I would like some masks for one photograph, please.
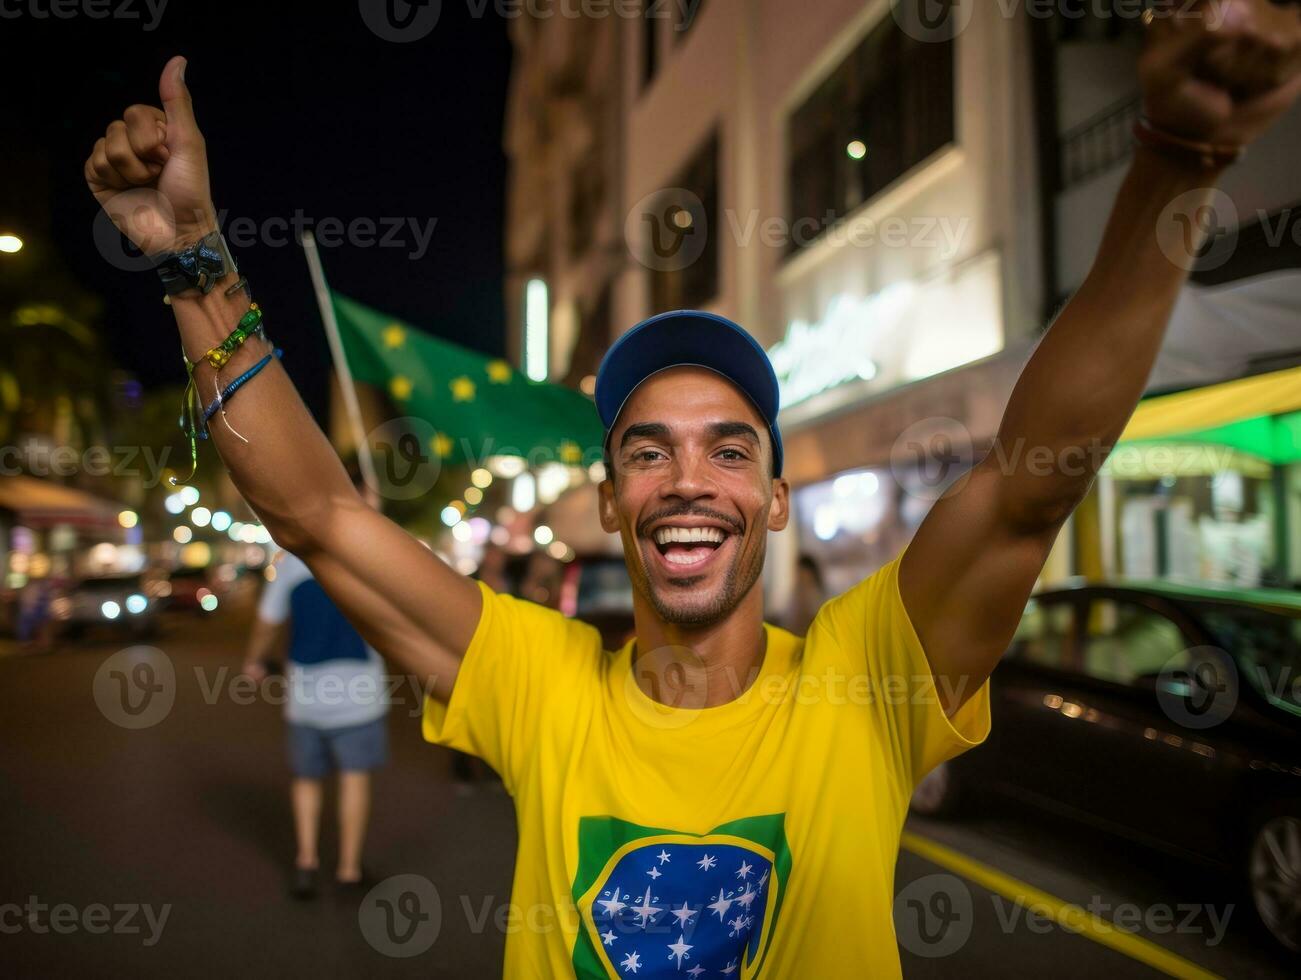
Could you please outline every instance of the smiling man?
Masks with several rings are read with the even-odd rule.
[[[644,976],[885,977],[900,974],[891,916],[894,866],[910,792],[929,768],[984,739],[989,727],[988,676],[1004,650],[1060,526],[1083,495],[1141,396],[1189,262],[1174,261],[1171,242],[1195,249],[1177,219],[1197,216],[1221,174],[1297,97],[1301,14],[1262,0],[1219,0],[1213,22],[1202,3],[1153,23],[1140,67],[1145,105],[1136,151],[1090,275],[1040,344],[1013,392],[992,452],[936,504],[903,554],[820,610],[803,640],[765,623],[760,578],[768,535],[788,524],[776,381],[764,351],[738,326],[713,314],[679,310],[639,324],[612,346],[597,377],[596,407],[606,427],[607,479],[599,486],[601,523],[621,538],[635,596],[636,637],[617,652],[603,651],[597,630],[460,576],[414,539],[364,503],[263,338],[229,339],[251,307],[216,231],[206,157],[179,57],[163,68],[162,109],[132,105],[96,144],[84,168],[90,189],[111,217],[158,265],[201,393],[220,391],[207,351],[234,350],[221,375],[228,422],[210,430],[236,484],[280,544],[299,556],[367,640],[426,681],[425,737],[482,756],[500,772],[518,810],[519,840],[504,974],[513,978]]]

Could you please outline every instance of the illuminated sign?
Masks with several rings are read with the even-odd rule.
[[[783,339],[768,350],[778,377],[783,410],[846,383],[871,380],[873,389],[885,389],[931,376],[998,352],[1003,346],[1001,263],[997,252],[993,250],[924,278],[895,282],[865,297],[843,292],[833,297],[818,320],[792,319]]]

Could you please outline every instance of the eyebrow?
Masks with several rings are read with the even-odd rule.
[[[708,431],[713,440],[732,437],[743,437],[757,445],[761,444],[757,430],[751,424],[741,421],[726,421],[710,424]],[[659,422],[644,422],[630,425],[623,433],[620,442],[620,449],[626,447],[629,442],[642,438],[667,439],[670,435],[670,429],[666,424]]]
[[[761,444],[757,430],[751,425],[742,421],[729,421],[712,424],[709,428],[711,436],[715,439],[734,437],[743,437],[757,445]]]
[[[630,441],[641,438],[667,438],[670,433],[669,427],[664,423],[654,422],[646,422],[631,424],[623,433],[620,442],[620,449],[624,448]]]

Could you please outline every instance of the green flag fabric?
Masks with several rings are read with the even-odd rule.
[[[429,448],[445,462],[477,461],[494,454],[526,457],[533,466],[552,461],[583,466],[600,459],[603,431],[592,400],[562,385],[530,381],[504,360],[490,358],[428,334],[404,322],[334,292],[331,296],[343,347],[354,380],[384,389],[396,409],[426,422],[435,429]]]

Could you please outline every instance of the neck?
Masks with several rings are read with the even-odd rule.
[[[766,636],[763,624],[763,595],[761,581],[757,581],[727,617],[707,626],[689,627],[665,622],[657,614],[652,604],[638,593],[634,598],[636,644],[634,654],[634,677],[647,696],[661,703],[694,708],[714,707],[734,700],[746,691],[757,677],[765,656]]]

